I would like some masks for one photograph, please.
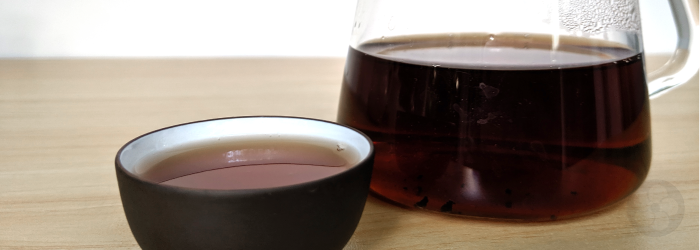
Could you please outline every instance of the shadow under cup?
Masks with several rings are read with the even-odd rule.
[[[235,117],[195,122],[161,129],[136,138],[121,148],[116,157],[116,172],[123,206],[131,231],[142,249],[342,249],[353,234],[364,208],[372,172],[374,150],[371,140],[365,135],[351,128],[333,123],[314,119],[287,117]],[[323,178],[290,185],[237,189],[197,188],[163,184],[164,179],[151,178],[145,174],[154,163],[189,148],[204,145],[254,138],[303,138],[308,141],[334,142],[327,148],[338,151],[352,148],[357,154],[355,161],[350,161],[347,169]],[[193,174],[184,169],[180,169],[179,175]]]

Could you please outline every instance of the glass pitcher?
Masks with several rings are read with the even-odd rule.
[[[403,205],[459,215],[522,220],[552,220],[585,214],[605,207],[629,195],[641,185],[649,170],[651,154],[649,95],[657,95],[680,83],[687,81],[698,69],[695,57],[691,56],[693,20],[684,1],[670,0],[679,36],[675,55],[662,69],[649,75],[645,73],[640,18],[637,0],[562,0],[416,1],[394,0],[385,1],[359,0],[343,81],[337,122],[358,128],[372,138],[377,149],[371,189],[374,193]]]

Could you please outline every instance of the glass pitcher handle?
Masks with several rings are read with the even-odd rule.
[[[694,23],[692,15],[689,8],[684,0],[669,0],[669,2],[672,12],[678,35],[678,41],[673,55],[670,60],[660,68],[648,74],[647,77],[649,93],[652,98],[657,97],[674,87],[690,80],[698,70],[698,56],[695,50],[697,39],[694,39]]]

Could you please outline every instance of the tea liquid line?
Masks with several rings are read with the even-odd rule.
[[[167,185],[192,188],[225,190],[266,188],[292,185],[317,180],[340,173],[355,165],[359,160],[359,154],[355,148],[345,145],[340,149],[337,142],[319,138],[287,136],[281,138],[262,136],[252,136],[244,138],[232,138],[212,143],[188,144],[169,151],[157,158],[144,163],[139,174],[142,179]]]

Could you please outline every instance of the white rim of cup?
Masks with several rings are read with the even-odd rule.
[[[152,131],[137,137],[128,142],[118,151],[115,161],[118,168],[128,175],[137,180],[169,188],[182,189],[216,191],[269,190],[313,183],[337,176],[365,163],[374,150],[373,143],[369,137],[357,129],[344,125],[328,121],[310,118],[285,116],[242,116],[240,117],[228,117],[197,121],[175,125]],[[150,156],[192,143],[215,142],[219,139],[226,138],[257,136],[268,136],[266,135],[302,136],[335,141],[344,146],[354,147],[359,154],[359,160],[347,170],[327,177],[307,182],[276,187],[252,189],[228,190],[203,189],[165,185],[142,179],[135,171],[142,161],[148,160]]]

